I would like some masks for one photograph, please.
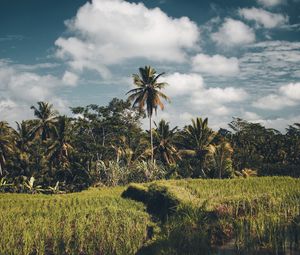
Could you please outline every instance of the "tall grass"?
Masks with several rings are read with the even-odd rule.
[[[246,254],[255,254],[259,252],[266,254],[291,254],[291,252],[300,253],[300,179],[277,177],[266,177],[264,178],[257,178],[222,180],[183,180],[161,181],[145,185],[149,190],[149,196],[151,189],[156,186],[165,188],[165,194],[170,194],[170,199],[177,198],[180,203],[177,207],[177,212],[171,216],[165,225],[158,241],[149,246],[152,254],[160,254],[155,252],[160,249],[173,254],[213,254],[213,248],[231,244],[230,250]]]
[[[132,201],[120,198],[121,188],[107,189],[95,190],[78,193],[63,195],[54,195],[50,196],[42,195],[4,194],[0,194],[0,254],[16,254],[20,255],[31,254],[134,254],[143,244],[147,237],[147,227],[150,222],[149,215],[144,212],[144,207],[142,204]]]
[[[130,185],[126,191],[121,187],[93,189],[79,193],[54,195],[30,194],[0,194],[0,255],[15,254],[124,254],[188,254],[214,254],[223,247],[230,253],[219,252],[219,254],[293,254],[300,253],[300,179],[296,179],[284,177],[265,177],[257,178],[222,180],[194,180],[190,179],[182,180],[156,181],[151,183]],[[157,232],[157,228],[153,229],[152,217],[156,217],[160,222],[161,231]],[[144,203],[122,198],[121,193],[125,197],[129,197]],[[155,238],[151,239],[154,231]]]

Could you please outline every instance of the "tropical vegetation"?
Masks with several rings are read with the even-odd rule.
[[[257,123],[251,123],[241,119],[235,119],[228,125],[232,130],[221,129],[214,132],[208,125],[208,119],[197,118],[181,129],[172,126],[165,120],[155,123],[151,131],[143,131],[141,122],[145,115],[143,109],[139,107],[132,107],[130,102],[115,98],[107,106],[89,105],[85,107],[72,107],[73,117],[59,115],[54,109],[52,105],[44,102],[39,102],[37,107],[33,107],[36,118],[18,123],[13,127],[4,121],[0,121],[0,177],[11,186],[0,187],[0,191],[27,192],[23,184],[31,178],[35,177],[35,184],[43,187],[47,194],[49,187],[54,187],[58,183],[59,188],[64,191],[77,191],[93,186],[106,185],[125,185],[131,182],[145,182],[165,178],[233,178],[251,170],[252,174],[260,176],[275,175],[287,175],[299,178],[300,172],[300,125],[296,123],[288,127],[285,134],[273,129],[268,129]],[[153,135],[153,150],[149,136],[149,132]]]
[[[154,68],[146,66],[133,75],[134,88],[128,91],[128,99],[113,98],[106,106],[94,105],[71,107],[72,116],[61,115],[50,103],[41,101],[31,107],[33,118],[14,123],[0,122],[0,254],[224,254],[228,251],[243,254],[297,254],[299,250],[300,217],[300,123],[291,124],[283,132],[238,118],[233,118],[226,129],[213,130],[209,125],[208,118],[196,117],[182,127],[173,126],[164,119],[153,123],[153,113],[164,109],[164,101],[171,101],[162,91],[168,84],[160,81],[164,73],[157,74]],[[149,130],[143,130],[143,119],[149,118]]]

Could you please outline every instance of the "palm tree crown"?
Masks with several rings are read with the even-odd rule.
[[[220,179],[225,175],[227,175],[227,177],[230,177],[230,175],[233,171],[231,158],[233,153],[233,148],[232,148],[230,143],[225,141],[223,141],[217,146],[215,146],[213,151],[212,152],[212,163],[217,173],[214,173],[215,175],[218,174],[219,179]]]
[[[146,105],[147,113],[149,117],[153,115],[153,110],[157,111],[158,106],[163,110],[165,105],[161,101],[160,97],[166,100],[170,100],[165,94],[159,91],[169,84],[165,82],[158,82],[158,78],[165,74],[161,73],[156,76],[156,70],[149,66],[144,67],[146,68],[139,68],[139,74],[133,74],[134,85],[138,87],[127,92],[127,94],[132,94],[127,98],[131,101],[135,101],[133,103],[133,107],[138,106],[142,109]]]
[[[67,167],[69,163],[69,153],[73,148],[71,144],[70,143],[70,139],[68,127],[70,123],[70,120],[65,116],[59,116],[56,124],[53,129],[54,129],[54,138],[51,142],[50,146],[49,146],[46,154],[47,154],[50,161],[52,162],[56,161],[57,165],[62,167],[63,168]]]
[[[38,102],[38,107],[32,106],[30,108],[34,110],[34,114],[38,119],[38,120],[37,124],[33,130],[33,132],[36,136],[37,134],[41,135],[42,142],[43,141],[50,137],[51,129],[52,128],[55,121],[56,115],[57,117],[57,112],[53,110],[53,105],[46,102]]]
[[[169,123],[162,119],[158,124],[154,123],[156,127],[154,131],[154,142],[155,146],[154,149],[160,156],[162,160],[166,162],[168,165],[176,163],[177,160],[180,159],[179,155],[178,155],[176,146],[174,145],[177,127],[170,129]]]
[[[161,98],[165,99],[165,100],[169,101],[169,98],[163,93],[161,91],[164,87],[168,85],[166,82],[158,82],[159,77],[160,77],[165,73],[156,74],[156,70],[150,66],[146,66],[143,68],[139,68],[139,74],[133,74],[133,78],[134,84],[137,88],[129,90],[126,94],[130,94],[127,100],[133,101],[133,107],[137,106],[142,109],[146,106],[147,114],[149,118],[150,124],[150,134],[152,157],[153,162],[153,146],[152,127],[151,129],[153,110],[157,113],[157,108],[160,107],[162,111],[164,109],[164,105],[161,100]]]
[[[7,122],[1,121],[0,124],[0,175],[1,177],[4,173],[5,172],[6,160],[8,156],[8,155],[12,153],[14,149],[14,142],[12,138],[12,130],[10,126],[9,126]]]
[[[199,160],[199,169],[203,174],[203,169],[205,165],[207,156],[214,151],[213,141],[216,135],[216,134],[212,129],[208,127],[208,120],[206,117],[203,121],[202,118],[192,119],[192,124],[187,126],[184,130],[184,135],[187,142],[184,146],[186,149],[180,151],[180,154],[183,155],[190,156]]]

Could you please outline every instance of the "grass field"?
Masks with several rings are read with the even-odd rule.
[[[182,180],[160,181],[155,183],[140,185],[131,185],[125,193],[125,196],[132,197],[145,203],[151,211],[163,220],[167,218],[159,238],[148,247],[148,254],[155,254],[164,251],[168,254],[213,254],[213,250],[219,250],[219,254],[229,254],[224,251],[238,251],[244,254],[269,254],[300,254],[300,180],[286,177],[258,177],[260,178],[213,180]],[[218,249],[224,247],[223,252]],[[160,201],[159,206],[156,201]]]
[[[147,237],[147,227],[150,222],[150,217],[146,212],[143,204],[130,200],[126,200],[120,197],[123,188],[106,188],[99,190],[94,189],[78,193],[59,195],[44,195],[0,194],[0,255],[21,254],[134,254],[143,244]]]
[[[300,180],[286,177],[267,177],[261,178],[222,180],[180,180],[160,181],[144,184],[133,184],[127,187],[93,189],[79,193],[60,195],[40,195],[0,194],[0,254],[136,254],[204,254],[235,254],[236,250],[243,254],[256,254],[260,251],[264,254],[300,254]],[[149,241],[153,224],[152,219],[156,219],[156,223],[160,228]]]

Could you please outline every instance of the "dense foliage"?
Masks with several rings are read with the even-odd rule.
[[[289,126],[285,135],[274,129],[268,129],[257,123],[250,123],[241,119],[235,119],[229,124],[231,131],[223,129],[216,132],[209,128],[207,119],[196,118],[190,124],[181,129],[170,127],[169,123],[163,120],[155,124],[153,130],[153,149],[155,162],[151,161],[151,145],[149,139],[149,132],[142,130],[141,121],[145,116],[144,112],[138,108],[132,108],[130,102],[114,98],[107,106],[89,105],[85,107],[76,107],[71,109],[75,117],[60,116],[51,105],[45,102],[39,102],[36,107],[32,107],[35,118],[17,123],[15,129],[4,122],[0,122],[0,174],[1,178],[0,191],[31,192],[53,192],[53,190],[80,190],[92,185],[122,185],[132,182],[145,182],[165,178],[203,177],[208,178],[228,178],[236,176],[259,175],[281,175],[300,176],[300,125],[296,124]]]
[[[181,129],[170,127],[169,123],[163,120],[152,127],[152,115],[156,112],[158,107],[164,109],[162,99],[169,101],[168,97],[161,90],[169,84],[158,81],[163,73],[157,75],[154,68],[148,66],[139,69],[139,74],[133,74],[133,81],[135,88],[128,91],[129,96],[127,101],[115,98],[106,106],[91,105],[71,108],[73,117],[61,116],[48,102],[38,102],[36,106],[31,106],[35,118],[17,123],[14,128],[4,121],[0,121],[0,191],[25,192],[33,193],[42,192],[74,191],[83,189],[93,185],[122,185],[132,182],[145,182],[165,178],[184,178],[188,177],[219,178],[231,178],[235,176],[272,175],[283,175],[300,176],[300,124],[295,124],[288,127],[285,134],[273,129],[268,129],[257,123],[252,123],[236,118],[229,124],[231,130],[221,129],[217,132],[211,129],[208,124],[208,119],[197,118]],[[143,131],[140,121],[148,115],[150,122],[150,131]]]
[[[159,108],[164,109],[162,99],[170,101],[161,91],[167,84],[159,81],[160,75],[151,67],[147,66],[132,76],[136,88],[130,90],[127,101],[115,98],[106,106],[92,105],[71,108],[72,116],[62,116],[48,102],[40,102],[31,107],[34,118],[12,125],[0,120],[0,192],[30,193],[35,195],[0,194],[0,231],[2,235],[0,241],[0,254],[136,254],[198,254],[214,254],[222,244],[229,247],[229,252],[257,252],[263,250],[264,254],[285,254],[292,250],[299,251],[300,220],[299,216],[300,180],[287,177],[272,177],[250,178],[246,177],[274,175],[300,176],[300,124],[289,125],[285,133],[237,118],[229,124],[229,129],[214,130],[209,127],[208,118],[196,118],[182,128],[172,127],[164,120],[152,123],[152,116]],[[85,189],[91,186],[103,188],[72,194],[61,194]],[[150,127],[146,132],[142,127],[142,119],[148,116]],[[107,188],[102,186],[126,185],[133,182],[122,194],[123,187]],[[145,204],[123,199],[126,197],[140,201]],[[44,194],[57,194],[50,197]]]

